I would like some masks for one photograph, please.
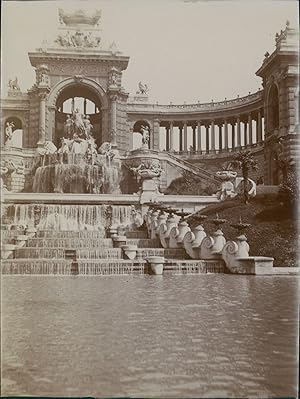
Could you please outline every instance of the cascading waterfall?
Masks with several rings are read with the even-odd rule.
[[[102,192],[102,187],[105,180],[103,166],[83,164],[66,164],[56,163],[58,164],[43,166],[39,167],[36,171],[33,182],[33,192],[50,193],[54,192],[63,193],[94,193],[98,194]]]
[[[117,226],[130,227],[133,223],[133,219],[130,206],[111,206],[112,212],[108,219],[106,205],[65,205],[41,204],[37,205],[33,204],[17,204],[10,206],[9,213],[11,216],[11,222],[17,224],[24,224],[30,227],[36,226],[40,230],[73,231],[87,230],[103,232],[104,237],[105,228],[112,224]]]

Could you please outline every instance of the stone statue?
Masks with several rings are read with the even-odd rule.
[[[80,113],[78,108],[76,108],[76,109],[73,113],[72,117],[73,121],[73,134],[77,134],[80,137],[84,135],[85,135],[85,127],[82,115]]]
[[[6,140],[5,145],[9,145],[11,143],[13,134],[13,127],[15,126],[13,122],[7,122],[6,125],[5,133],[6,135]]]
[[[93,128],[93,125],[91,124],[89,115],[85,115],[83,120],[85,131],[85,135],[87,139],[89,139],[91,135],[91,132]]]
[[[14,90],[20,91],[20,87],[19,86],[17,77],[16,76],[14,80],[10,79],[8,83],[9,89]]]
[[[45,85],[49,85],[49,78],[48,74],[44,73],[43,71],[40,76],[39,84]]]
[[[147,85],[145,84],[141,84],[143,83],[139,82],[139,91],[138,89],[137,94],[148,94],[148,92],[149,90]]]
[[[148,147],[149,143],[150,137],[149,127],[147,126],[143,126],[142,124],[140,131],[142,135],[142,141],[143,145]]]
[[[64,133],[67,138],[71,138],[73,134],[73,122],[70,115],[67,115],[67,119],[64,125]]]

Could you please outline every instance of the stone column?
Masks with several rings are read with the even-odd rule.
[[[222,131],[222,124],[221,122],[218,126],[219,130],[219,151],[222,152],[223,146]]]
[[[228,149],[228,123],[226,119],[224,121],[224,128],[225,148],[226,152]]]
[[[179,125],[179,150],[180,151],[182,152],[183,150],[183,126],[181,125]]]
[[[186,152],[188,150],[187,145],[187,122],[184,122],[184,151]]]
[[[212,120],[211,123],[211,147],[212,151],[215,151],[215,127],[214,120]]]
[[[235,123],[230,124],[232,125],[232,149],[235,149]]]
[[[170,141],[170,151],[173,151],[174,147],[174,143],[173,128],[173,121],[171,121],[170,124],[170,129],[169,133],[170,137],[169,143]]]
[[[115,138],[117,131],[117,95],[112,95],[111,98],[111,137],[114,136]]]
[[[43,91],[39,91],[38,95],[40,100],[39,107],[39,137],[37,145],[39,146],[43,146],[45,142],[46,138],[46,99],[48,92],[49,91],[41,90]]]
[[[237,147],[240,147],[241,145],[241,131],[240,126],[241,128],[240,123],[240,118],[238,115],[237,120]]]
[[[252,129],[252,118],[250,113],[248,116],[249,135],[249,144],[251,145],[253,144]]]
[[[169,126],[166,126],[166,151],[169,151],[170,147],[170,141]]]
[[[256,123],[256,135],[257,141],[259,144],[262,140],[262,122],[261,113],[259,109]]]
[[[153,122],[153,149],[155,150],[159,150],[160,148],[160,121],[158,119],[154,119]]]
[[[209,139],[209,125],[205,125],[206,131],[206,153],[209,153],[210,142]]]
[[[87,109],[87,101],[88,100],[84,99],[84,104],[83,102],[84,108],[84,115],[86,115]]]
[[[193,134],[193,142],[192,140],[193,146],[193,151],[196,151],[196,126],[194,125],[192,126]]]
[[[244,145],[245,147],[248,143],[247,132],[247,121],[244,121]]]
[[[201,123],[199,120],[197,123],[197,151],[200,152],[202,151],[201,142]]]

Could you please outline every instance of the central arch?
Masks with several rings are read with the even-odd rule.
[[[95,81],[89,78],[76,76],[61,81],[54,86],[49,94],[47,103],[48,107],[48,124],[49,130],[47,139],[52,141],[59,146],[60,139],[64,134],[64,124],[68,116],[77,108],[83,114],[89,115],[91,123],[94,127],[93,132],[94,137],[98,145],[106,140],[108,128],[108,102],[106,93],[102,86]]]

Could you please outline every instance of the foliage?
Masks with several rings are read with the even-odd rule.
[[[172,182],[168,187],[165,192],[165,194],[174,195],[211,195],[216,192],[217,188],[210,185],[201,178],[189,172],[183,171],[182,176],[172,181]]]
[[[236,155],[235,155],[231,165],[234,168],[243,170],[242,171],[242,175],[244,179],[243,183],[244,189],[244,200],[245,204],[249,204],[249,196],[248,192],[249,182],[248,178],[250,169],[251,170],[256,170],[258,169],[258,165],[256,159],[255,160],[251,151],[247,150],[248,151],[241,151]]]
[[[280,166],[277,166],[281,169],[283,178],[280,186],[279,195],[279,199],[287,206],[295,206],[300,198],[299,186],[300,184],[300,177],[296,167],[291,160],[280,160]]]

